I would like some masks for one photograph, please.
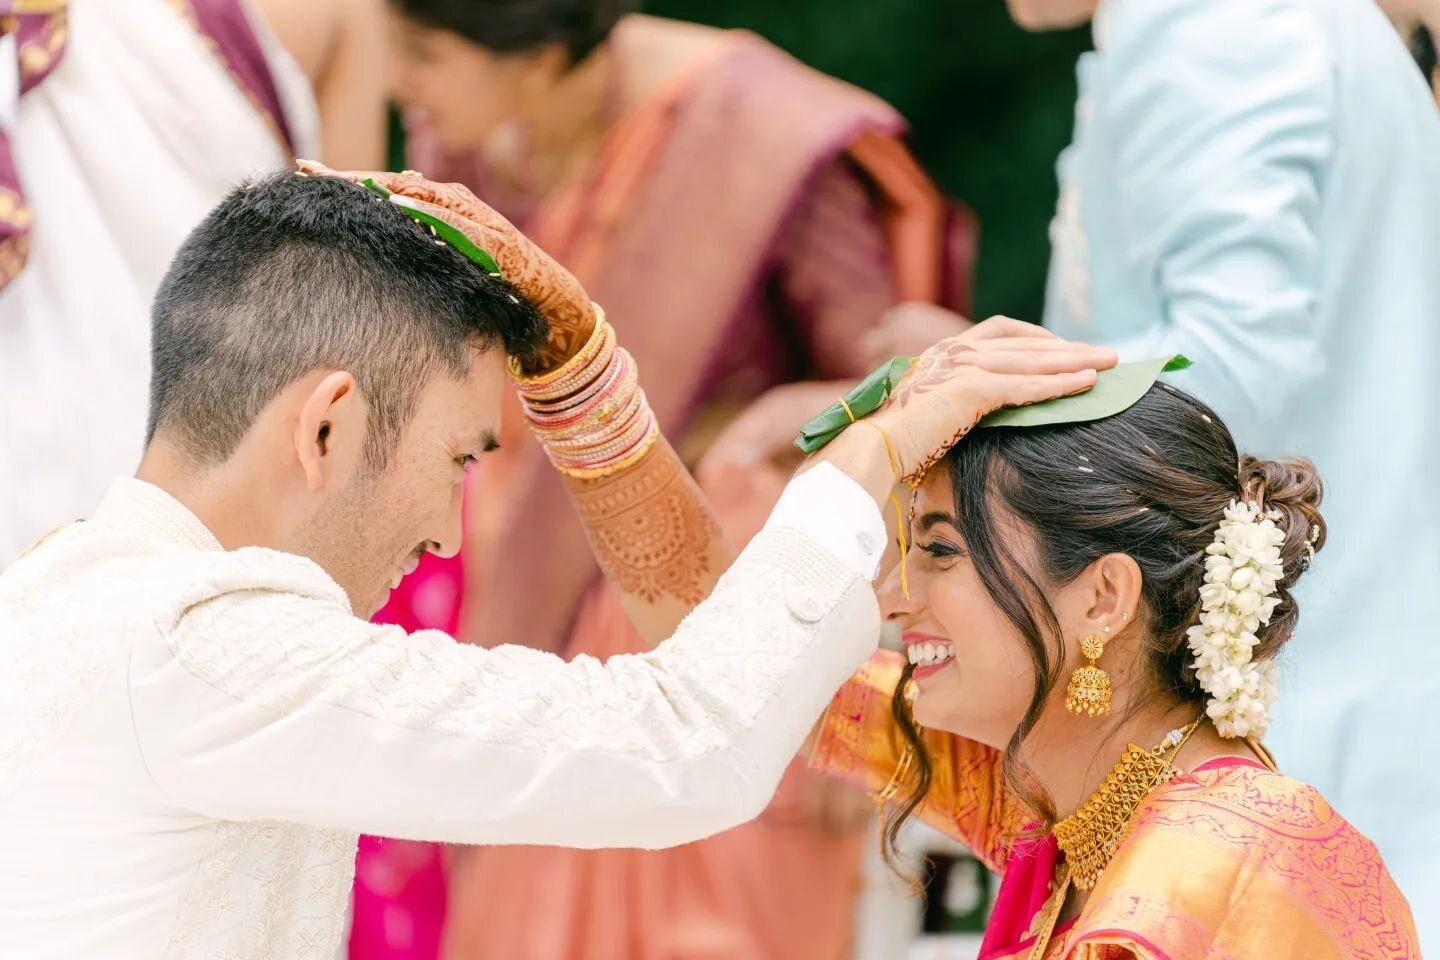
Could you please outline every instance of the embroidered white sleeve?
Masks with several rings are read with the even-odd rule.
[[[457,842],[659,847],[694,840],[742,822],[762,810],[803,737],[834,691],[874,651],[879,618],[871,588],[850,568],[792,525],[764,530],[675,635],[649,654],[567,661],[526,648],[462,646],[443,633],[372,625],[347,615],[336,597],[279,582],[263,554],[230,554],[224,572],[171,623],[158,623],[155,641],[135,651],[131,684],[136,731],[151,776],[179,805],[225,819],[278,819],[389,836]]]
[[[887,540],[885,523],[873,499],[861,486],[832,464],[823,462],[790,480],[766,523],[765,529],[792,527],[800,530],[867,580],[874,580]]]

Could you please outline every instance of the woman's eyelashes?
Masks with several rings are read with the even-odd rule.
[[[938,562],[947,562],[956,560],[967,556],[966,551],[957,545],[940,538],[936,538],[916,544],[923,553]]]

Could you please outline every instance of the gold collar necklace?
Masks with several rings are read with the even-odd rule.
[[[1052,831],[1065,860],[1057,874],[1056,891],[1046,908],[1047,915],[1030,956],[1033,960],[1043,957],[1071,885],[1082,891],[1092,890],[1123,838],[1137,810],[1148,794],[1161,784],[1180,775],[1172,763],[1203,720],[1203,715],[1183,727],[1172,730],[1154,749],[1148,750],[1131,744],[1097,792],[1072,815],[1056,823]]]

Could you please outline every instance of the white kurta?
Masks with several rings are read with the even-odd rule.
[[[430,841],[658,847],[699,839],[758,815],[827,699],[876,647],[880,622],[871,584],[886,538],[879,512],[860,487],[823,464],[792,482],[764,530],[675,635],[649,654],[566,661],[528,648],[461,645],[443,633],[374,625],[352,616],[344,592],[311,560],[259,548],[225,552],[196,517],[158,488],[133,480],[118,481],[91,520],[66,527],[0,575],[0,946],[3,957],[46,958],[331,958],[338,947],[359,832]]]
[[[1268,741],[1285,772],[1312,783],[1378,845],[1428,940],[1440,936],[1440,774],[1421,724],[1440,698],[1440,628],[1434,596],[1440,581],[1440,514],[1433,489],[1440,474],[1440,440],[1433,424],[1440,400],[1440,122],[1430,91],[1390,25],[1369,0],[1102,0],[1095,22],[1096,52],[1082,59],[1075,142],[1063,157],[1046,324],[1062,335],[1116,345],[1125,360],[1184,352],[1196,365],[1173,380],[1218,409],[1243,449],[1264,456],[1295,454],[1312,457],[1325,477],[1329,543],[1299,587],[1301,624],[1282,657],[1280,701]]]

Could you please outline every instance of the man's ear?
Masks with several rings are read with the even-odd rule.
[[[305,475],[307,487],[314,493],[333,481],[341,466],[349,463],[364,442],[367,410],[357,391],[354,377],[349,372],[337,371],[325,375],[304,398],[296,426],[294,440],[297,457]]]

